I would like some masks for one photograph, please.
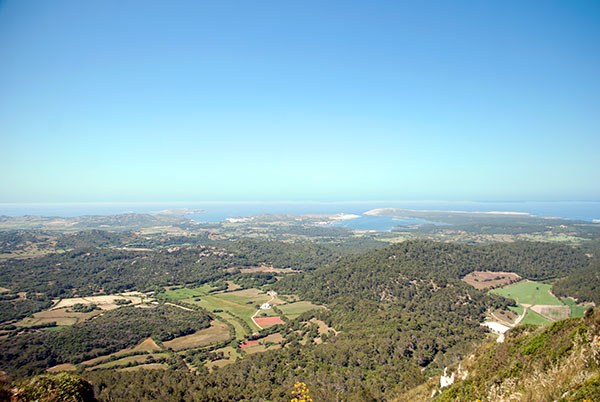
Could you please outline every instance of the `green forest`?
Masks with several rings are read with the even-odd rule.
[[[494,338],[481,324],[492,311],[508,311],[515,301],[470,286],[460,279],[473,271],[513,272],[525,279],[548,282],[557,296],[598,303],[599,264],[590,248],[550,242],[497,242],[478,245],[415,239],[386,246],[369,238],[333,242],[262,240],[248,238],[207,240],[206,236],[150,236],[151,242],[130,231],[110,232],[94,231],[62,234],[56,238],[63,251],[45,253],[33,258],[11,258],[0,260],[1,314],[0,362],[10,381],[25,381],[55,365],[70,363],[71,373],[90,382],[98,401],[229,401],[244,400],[289,401],[292,387],[298,381],[308,384],[314,401],[388,401],[421,392],[448,367],[454,367]],[[274,305],[265,316],[278,316],[284,321],[252,334],[247,320],[217,307],[209,311],[197,306],[207,294],[237,291],[274,292],[289,302],[297,300],[315,303],[320,307],[288,318],[282,306]],[[71,325],[48,324],[23,326],[22,319],[50,308],[60,299],[93,297],[134,291],[151,301],[140,306],[120,298],[109,312],[98,310],[102,305],[74,303],[68,311],[92,317]],[[230,335],[211,343],[190,343],[182,351],[166,347],[163,343],[193,335],[209,328],[212,322],[221,322]],[[16,232],[2,236],[5,247],[48,238],[42,233]],[[240,347],[241,343],[265,339],[278,339],[251,353]],[[164,297],[167,289],[179,289],[190,298],[189,303]],[[157,351],[132,350],[149,337],[158,345]],[[456,387],[441,395],[474,395],[484,391],[467,391]],[[88,366],[80,363],[108,356],[107,364]],[[110,355],[130,351],[122,361]],[[535,333],[535,327],[523,327],[523,334]],[[318,322],[330,329],[321,333]],[[200,292],[184,292],[199,287]]]

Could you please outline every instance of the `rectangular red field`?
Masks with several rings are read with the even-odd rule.
[[[274,317],[266,317],[256,318],[254,319],[257,324],[262,327],[267,326],[278,324],[282,324],[283,322],[280,317],[276,316]]]
[[[244,341],[244,343],[240,344],[239,347],[242,348],[246,348],[246,347],[258,345],[258,340],[255,340],[251,341]]]

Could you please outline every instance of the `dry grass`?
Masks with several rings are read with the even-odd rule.
[[[261,342],[264,343],[268,342],[279,343],[283,341],[284,339],[282,335],[278,332],[278,333],[268,335],[267,337],[261,339]]]
[[[133,348],[134,351],[154,351],[159,350],[161,349],[151,337],[149,337]]]
[[[72,325],[86,320],[102,313],[101,309],[86,313],[82,313],[67,311],[67,308],[63,307],[63,308],[48,310],[36,313],[34,313],[32,318],[25,318],[16,324],[20,326],[28,326],[44,324],[52,322],[56,322],[57,325]]]
[[[121,359],[115,360],[100,364],[92,368],[91,370],[106,368],[109,368],[117,366],[121,366],[126,365],[132,363],[142,363],[146,362],[149,357],[160,358],[164,358],[168,356],[166,353],[161,353],[157,354],[148,354],[136,355],[125,357]]]
[[[256,341],[246,341],[244,346],[242,347],[245,352],[249,354],[259,353],[268,350],[277,349],[281,347],[280,342],[284,341],[283,340],[283,336],[279,333],[275,333],[267,336]],[[268,345],[268,347],[265,345],[267,342],[275,344],[273,345]]]
[[[315,318],[311,318],[313,319],[310,319],[310,322],[317,324],[317,325],[319,329],[319,333],[320,335],[327,334],[330,330],[334,332],[337,335],[338,332],[333,328],[328,326],[327,324],[322,321]]]
[[[229,339],[229,328],[220,321],[214,320],[209,328],[198,331],[193,334],[177,338],[163,343],[165,347],[170,348],[176,351],[189,348],[203,346],[220,341],[224,341]]]
[[[79,297],[75,298],[66,298],[59,301],[56,305],[52,307],[53,310],[72,306],[76,304],[94,304],[103,310],[112,310],[120,307],[116,304],[116,300],[130,300],[134,305],[142,302],[142,297],[130,295],[125,296],[119,295],[104,295],[102,296]]]
[[[275,273],[292,273],[299,272],[298,270],[294,270],[290,268],[274,268],[271,266],[256,266],[258,267],[242,268],[240,270],[241,273],[254,273],[258,272]]]
[[[556,321],[570,318],[571,314],[571,310],[569,306],[543,305],[536,305],[531,307],[531,311],[532,310],[544,317],[552,321]]]
[[[518,281],[522,278],[515,273],[505,272],[479,271],[475,271],[462,278],[462,280],[477,289],[486,289],[504,286]]]
[[[134,371],[143,369],[147,370],[160,369],[167,369],[169,368],[166,364],[162,363],[150,363],[152,364],[147,364],[130,367],[122,368],[117,370],[124,371]]]
[[[241,286],[237,284],[232,281],[228,281],[226,282],[228,286],[228,288],[224,291],[229,292],[238,290],[242,288]]]
[[[586,370],[586,365],[582,354],[578,353],[574,353],[561,364],[555,364],[551,367],[543,371],[536,370],[521,378],[509,378],[500,384],[491,387],[488,394],[488,400],[501,402],[518,401],[554,401],[561,397],[565,389],[571,388],[578,383],[581,383],[594,374]],[[574,378],[573,373],[581,373]]]
[[[108,355],[100,356],[83,362],[80,364],[88,366],[95,365],[101,362],[110,358],[125,355],[133,352],[140,351],[156,351],[161,349],[151,338],[147,338],[134,347],[132,348],[124,349],[114,353]]]
[[[280,344],[271,345],[267,348],[265,345],[259,344],[260,345],[255,345],[244,348],[244,351],[249,354],[261,353],[266,351],[267,350],[273,350],[281,348]]]
[[[229,296],[243,297],[252,299],[257,298],[264,297],[265,295],[263,292],[255,288],[249,288],[247,289],[239,290],[237,291],[229,292],[228,295]]]
[[[64,363],[66,364],[61,364],[48,368],[47,371],[52,373],[56,372],[65,371],[70,371],[75,370],[75,365],[68,363]]]
[[[225,366],[238,360],[238,355],[236,350],[232,346],[228,346],[214,351],[217,353],[222,352],[225,356],[225,358],[213,361],[209,361],[205,363],[206,366],[211,372],[215,366],[216,367],[220,368]]]

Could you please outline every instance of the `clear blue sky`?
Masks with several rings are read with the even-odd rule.
[[[596,1],[279,1],[36,1],[6,0],[0,2],[0,202],[173,201],[244,200],[600,200],[600,2]]]

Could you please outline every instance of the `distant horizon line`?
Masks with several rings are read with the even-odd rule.
[[[333,200],[329,201],[315,200],[226,200],[210,201],[206,200],[196,201],[67,201],[45,202],[0,202],[0,205],[124,205],[128,204],[143,205],[176,204],[279,204],[336,204],[359,203],[386,203],[415,202],[442,203],[549,203],[570,202],[595,203],[600,202],[600,199],[596,200],[584,199],[558,199],[548,200],[534,199],[512,200],[451,200],[429,199],[394,199],[392,200]]]

